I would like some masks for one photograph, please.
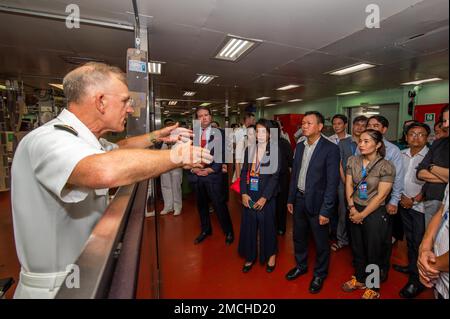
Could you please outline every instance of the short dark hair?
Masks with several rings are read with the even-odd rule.
[[[211,111],[208,107],[200,106],[196,108],[195,113],[195,118],[198,118],[198,113],[200,110],[204,110],[208,111],[209,115],[212,115]]]
[[[314,115],[316,117],[319,124],[325,124],[325,119],[324,117],[320,112],[316,111],[309,111],[304,114],[305,117],[310,115]]]
[[[342,114],[335,114],[332,118],[331,122],[332,124],[334,120],[337,119],[341,119],[344,123],[345,124],[349,123],[348,122],[348,120],[347,116],[346,116]]]
[[[166,119],[165,119],[163,123],[165,124],[163,125],[165,125],[170,122],[174,122],[174,120],[170,118]]]
[[[435,130],[436,128],[437,127],[441,128],[443,123],[444,122],[440,120],[436,122],[435,121],[434,128]]]
[[[449,104],[447,104],[449,103],[445,104],[441,112],[442,114],[446,112],[449,112]]]
[[[219,122],[215,121],[212,121],[211,124],[213,123],[217,125],[217,127],[221,127],[220,126]]]
[[[381,126],[388,128],[389,126],[389,122],[387,118],[381,115],[375,115],[371,116],[368,120],[369,121],[372,119],[374,119],[380,123],[383,125]]]
[[[418,122],[414,122],[406,126],[405,133],[408,134],[408,133],[412,128],[421,127],[425,129],[428,135],[432,132],[431,131],[430,126],[425,123]]]
[[[362,115],[359,116],[355,117],[353,120],[353,124],[357,123],[358,122],[362,122],[364,121],[367,125],[368,119],[366,116]]]

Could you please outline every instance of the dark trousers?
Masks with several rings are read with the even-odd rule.
[[[417,284],[420,284],[418,270],[417,266],[418,254],[419,247],[425,232],[425,215],[413,209],[407,209],[400,207],[399,212],[403,222],[403,226],[406,238],[408,251],[408,258],[409,282]]]
[[[394,222],[394,215],[391,215],[386,213],[387,227],[387,228],[384,240],[383,249],[383,261],[381,266],[381,270],[385,273],[387,274],[389,272],[390,266],[390,261],[392,253],[393,244],[392,243],[393,230]]]
[[[329,225],[319,225],[319,215],[313,213],[306,210],[305,200],[304,196],[299,192],[297,192],[293,218],[294,225],[293,236],[296,262],[299,269],[307,269],[308,246],[309,232],[311,229],[316,246],[316,259],[315,263],[314,276],[322,278],[326,278],[328,272],[330,252],[329,239]]]
[[[207,233],[212,233],[211,221],[210,218],[208,197],[212,203],[222,229],[225,234],[233,233],[233,228],[232,223],[226,202],[225,194],[222,183],[213,183],[205,181],[199,181],[193,185],[196,193],[197,205],[201,223],[201,231]]]
[[[288,199],[289,187],[289,176],[286,172],[286,174],[280,174],[279,177],[280,192],[278,194],[276,198],[276,212],[277,230],[284,233],[286,230],[287,203]]]
[[[367,276],[366,269],[367,265],[378,265],[381,271],[381,266],[384,261],[384,257],[383,250],[385,243],[386,234],[388,230],[388,220],[385,206],[381,206],[364,219],[362,224],[356,224],[352,222],[350,225],[351,239],[352,237],[351,244],[355,269],[355,275],[358,281],[364,284]],[[355,208],[361,213],[365,207],[355,204]]]
[[[275,209],[276,207],[275,198],[267,201],[262,211],[257,211],[249,208],[243,207],[241,222],[240,235],[238,249],[239,254],[248,262],[253,262],[257,259],[258,245],[259,247],[259,259],[261,263],[266,263],[271,256],[277,253],[277,242],[275,220]],[[261,197],[259,196],[255,197],[250,195],[252,199]]]

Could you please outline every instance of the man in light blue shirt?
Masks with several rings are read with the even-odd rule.
[[[386,242],[383,251],[386,252],[384,265],[381,270],[381,280],[386,281],[390,265],[390,259],[392,251],[392,235],[394,222],[394,218],[398,218],[398,225],[401,225],[401,221],[400,216],[397,215],[399,202],[403,191],[404,177],[405,172],[404,171],[403,158],[400,149],[395,145],[385,139],[383,139],[386,149],[386,154],[385,159],[392,162],[396,169],[396,175],[389,201],[386,207],[387,212],[391,217],[389,220],[388,232],[386,236]],[[375,115],[370,117],[368,122],[367,129],[371,129],[379,131],[385,136],[388,130],[389,122],[384,116],[379,115]]]

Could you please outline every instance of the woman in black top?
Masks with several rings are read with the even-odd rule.
[[[245,157],[241,173],[241,180],[240,184],[243,207],[239,243],[239,254],[246,259],[242,271],[246,273],[250,270],[257,257],[258,245],[258,234],[259,236],[259,259],[262,264],[267,262],[266,271],[271,273],[275,268],[277,248],[276,229],[275,212],[276,214],[276,196],[279,190],[278,182],[280,166],[278,163],[280,159],[278,147],[271,149],[270,134],[271,122],[261,118],[256,124],[257,138],[256,146],[249,144],[245,153]]]

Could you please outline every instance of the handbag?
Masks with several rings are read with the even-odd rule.
[[[239,194],[241,194],[240,184],[241,178],[239,177],[231,184],[230,189],[238,193]]]

